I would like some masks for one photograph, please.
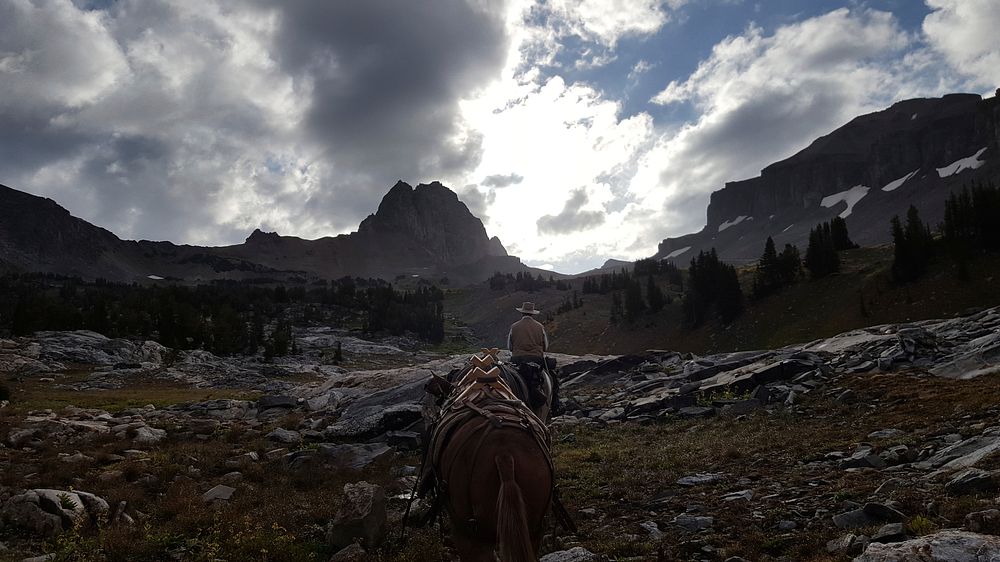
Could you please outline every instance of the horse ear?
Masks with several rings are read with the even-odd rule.
[[[454,386],[450,382],[436,374],[432,373],[431,378],[424,387],[426,392],[438,397],[448,396]]]

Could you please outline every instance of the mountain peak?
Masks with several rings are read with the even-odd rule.
[[[258,228],[253,231],[250,236],[246,238],[245,243],[248,244],[259,244],[276,242],[280,240],[280,235],[275,232],[264,232]]]

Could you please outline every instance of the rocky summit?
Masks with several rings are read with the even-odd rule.
[[[875,326],[777,349],[706,355],[654,350],[628,355],[554,355],[560,366],[564,411],[552,420],[554,458],[562,497],[578,527],[575,535],[553,525],[545,541],[543,560],[909,560],[915,550],[931,560],[980,561],[998,554],[1000,471],[1000,307],[946,319]],[[15,560],[48,554],[100,558],[201,560],[208,551],[229,559],[248,559],[263,549],[281,549],[272,559],[376,559],[384,560],[451,559],[448,543],[433,526],[411,529],[405,541],[398,534],[420,460],[423,386],[430,374],[444,375],[465,363],[469,353],[449,354],[424,350],[418,341],[362,339],[352,332],[305,326],[296,328],[297,350],[281,358],[227,357],[102,336],[89,331],[48,332],[0,341],[0,363],[10,395],[0,408],[0,557]],[[343,359],[334,364],[328,351],[339,342]],[[428,505],[418,500],[411,511],[416,520]]]

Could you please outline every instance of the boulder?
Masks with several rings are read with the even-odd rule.
[[[135,429],[135,435],[133,438],[133,442],[138,445],[150,445],[158,443],[168,436],[166,430],[151,427],[143,425]]]
[[[707,516],[697,516],[685,514],[680,514],[674,518],[673,523],[681,528],[691,532],[694,532],[710,528],[714,523],[713,517]]]
[[[75,525],[89,520],[94,522],[99,517],[108,513],[109,507],[106,501],[99,497],[90,493],[43,489],[35,489],[12,497],[6,501],[0,511],[0,520],[11,526],[27,529],[34,534],[46,537],[51,537],[71,528]]]
[[[860,557],[855,558],[853,562],[909,562],[917,560],[924,562],[986,562],[1000,560],[1000,537],[954,530],[946,530],[911,540],[889,544],[871,543]]]
[[[965,527],[972,532],[989,534],[993,535],[1000,534],[1000,510],[994,509],[989,509],[982,511],[975,512],[968,514],[965,518]]]
[[[364,545],[369,549],[379,545],[385,536],[386,522],[386,500],[383,487],[363,481],[358,483],[349,483],[344,486],[345,499],[328,525],[326,535],[327,543],[336,548],[344,548],[355,542],[356,539],[361,539]]]
[[[996,488],[992,473],[980,469],[970,468],[960,472],[951,480],[945,484],[945,490],[952,495],[964,495],[985,492],[992,490]]]
[[[266,437],[266,439],[285,444],[298,444],[301,440],[301,435],[296,431],[282,428],[278,428],[270,432]]]

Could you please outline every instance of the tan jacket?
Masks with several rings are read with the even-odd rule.
[[[508,345],[513,357],[522,357],[526,356],[537,357],[543,357],[548,345],[547,335],[543,325],[529,316],[526,316],[512,325],[508,337]]]

